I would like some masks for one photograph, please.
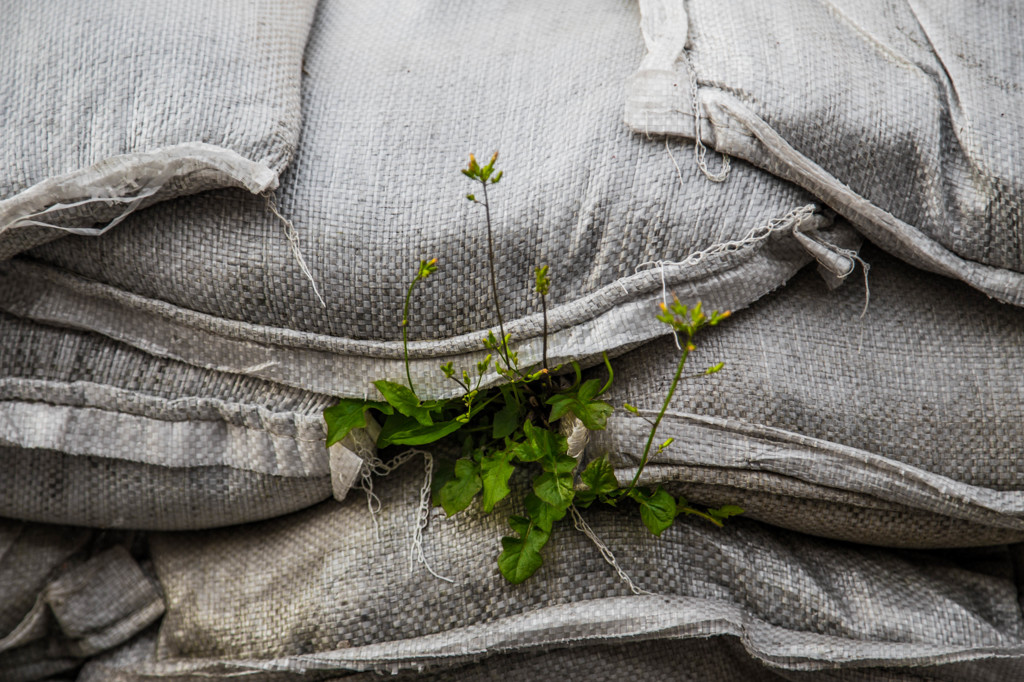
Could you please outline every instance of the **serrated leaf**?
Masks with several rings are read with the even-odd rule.
[[[482,488],[479,465],[471,459],[460,459],[455,462],[453,479],[448,482],[440,489],[439,496],[441,505],[449,517],[463,510],[469,506],[476,495]]]
[[[675,499],[664,489],[658,488],[653,495],[640,495],[638,501],[640,505],[641,519],[650,532],[659,537],[662,532],[672,525],[677,509]]]
[[[489,513],[497,502],[505,498],[510,492],[508,481],[516,469],[509,461],[510,453],[499,451],[480,459],[480,475],[483,485],[482,508],[484,512]]]
[[[386,403],[354,399],[341,399],[337,405],[324,410],[323,415],[328,428],[326,446],[329,447],[345,438],[354,429],[366,427],[366,410],[374,409],[384,414],[390,415],[394,410]]]
[[[430,415],[431,409],[422,405],[416,395],[407,386],[386,380],[378,380],[373,382],[388,403],[402,414],[415,419],[423,426],[429,426],[434,423]]]

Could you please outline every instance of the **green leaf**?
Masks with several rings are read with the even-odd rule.
[[[567,394],[557,394],[547,399],[546,403],[552,406],[552,410],[549,416],[549,422],[553,422],[559,419],[569,412],[574,403],[575,396]]]
[[[529,518],[525,518],[517,515],[509,516],[508,522],[513,531],[520,535],[523,535],[528,532],[531,521]]]
[[[725,505],[714,510],[710,508],[707,511],[708,515],[720,520],[724,520],[730,517],[742,514],[744,511],[741,507],[734,505]]]
[[[496,439],[501,439],[511,435],[520,426],[520,406],[506,395],[506,401],[501,410],[496,413],[492,427],[492,437]]]
[[[530,493],[525,497],[524,504],[527,512],[530,518],[536,525],[545,530],[550,532],[555,522],[560,521],[566,514],[568,507],[561,507],[553,506],[544,501],[534,494]]]
[[[404,385],[385,380],[378,380],[373,383],[384,397],[386,401],[403,415],[416,419],[422,426],[431,426],[433,421],[430,415],[431,409],[423,406],[415,394],[409,388]]]
[[[414,419],[401,414],[396,414],[388,417],[383,426],[377,441],[378,447],[384,447],[395,444],[406,445],[424,445],[438,441],[463,427],[463,423],[455,419],[424,426]]]
[[[585,382],[578,388],[554,395],[547,399],[546,403],[552,406],[549,423],[559,419],[571,410],[589,430],[602,430],[606,428],[607,417],[613,412],[613,406],[603,401],[593,399],[600,391],[602,386],[600,380],[592,379]]]
[[[641,519],[653,535],[658,536],[665,530],[672,525],[677,509],[675,499],[666,491],[659,487],[653,495],[641,494],[635,498],[640,504]]]
[[[598,394],[602,385],[602,381],[595,379],[589,379],[580,386],[577,395],[577,400],[582,403],[586,403],[592,401]]]
[[[499,569],[503,576],[512,584],[519,584],[527,579],[540,568],[543,562],[540,552],[550,537],[550,532],[545,530],[521,517],[511,517],[509,521],[512,528],[520,537],[502,537],[503,550],[498,558]]]
[[[540,499],[558,509],[566,509],[572,502],[575,492],[573,488],[573,475],[564,473],[545,472],[534,479],[533,490]]]
[[[506,497],[510,492],[508,482],[516,468],[509,462],[510,452],[498,451],[490,455],[484,456],[480,462],[480,474],[483,486],[482,510],[487,513],[491,512],[495,504]]]
[[[601,401],[594,401],[573,407],[573,411],[588,430],[604,430],[606,427],[607,418],[613,411],[613,407],[608,403]]]
[[[479,465],[471,459],[460,459],[455,462],[454,471],[454,478],[446,483],[439,491],[439,497],[441,505],[449,517],[463,510],[470,505],[473,499],[482,487]]]
[[[444,485],[454,479],[454,471],[455,461],[445,457],[439,457],[436,471],[433,474],[431,484],[431,502],[432,506],[441,506],[440,492]]]
[[[394,412],[387,403],[354,399],[341,399],[337,405],[324,410],[323,415],[328,427],[326,446],[329,447],[345,438],[354,429],[366,427],[365,414],[367,410],[374,409],[384,414],[390,415]]]
[[[592,460],[581,474],[581,480],[592,491],[597,495],[607,494],[618,489],[619,485],[614,473],[614,469],[606,457]]]
[[[567,442],[565,437],[543,428],[534,427],[528,420],[523,426],[526,441],[517,445],[514,451],[515,456],[523,462],[532,462],[556,455],[565,453],[567,449]]]
[[[719,372],[724,366],[724,362],[721,362],[709,367],[705,370],[705,374],[710,375]]]

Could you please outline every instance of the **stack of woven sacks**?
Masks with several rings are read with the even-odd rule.
[[[541,675],[688,680],[983,680],[1024,678],[1024,615],[1017,597],[1024,552],[1024,405],[1024,21],[1014,3],[893,0],[771,3],[682,0],[449,3],[402,1],[98,3],[10,3],[0,35],[0,517],[0,679],[11,680],[375,679],[379,673],[434,680],[531,680]],[[418,522],[422,459],[372,481],[382,509],[371,517],[352,448],[326,447],[322,411],[340,397],[374,396],[374,379],[405,379],[400,321],[404,291],[420,259],[438,257],[439,272],[421,284],[409,323],[411,373],[423,397],[445,396],[441,362],[465,367],[482,358],[481,336],[494,326],[486,230],[458,168],[499,148],[506,179],[491,194],[500,307],[524,365],[542,358],[541,302],[528,291],[534,265],[550,265],[548,356],[595,368],[606,351],[616,371],[608,401],[637,405],[639,416],[618,410],[590,440],[585,457],[610,456],[620,482],[632,478],[679,353],[654,314],[667,294],[737,314],[704,336],[694,364],[726,361],[726,370],[677,391],[658,433],[676,442],[644,470],[644,478],[705,505],[739,504],[746,512],[722,528],[682,520],[656,539],[632,515],[597,508],[584,514],[632,583],[624,582],[589,539],[570,527],[558,531],[542,568],[522,586],[507,584],[494,563],[513,502],[492,513],[431,514],[420,545],[431,575],[409,541]]]

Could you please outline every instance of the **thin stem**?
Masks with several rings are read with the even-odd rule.
[[[680,380],[685,364],[687,360],[692,339],[692,335],[688,335],[681,357],[671,384],[662,406],[652,427],[639,465],[636,473],[626,493],[634,489],[649,458],[650,450],[658,428],[668,407]]]
[[[417,276],[410,284],[405,298],[402,323],[403,348],[404,352],[404,361],[408,384],[411,391],[415,394],[415,390],[411,375],[407,332],[409,312],[411,296],[414,288],[419,279]]]
[[[487,181],[481,181],[484,195],[484,204],[488,239],[488,256],[493,298],[495,309],[498,319],[500,335],[499,347],[506,365],[511,370],[512,368],[506,344],[506,339],[500,307],[496,277],[495,260],[493,245],[492,224],[487,193]]]
[[[548,356],[547,352],[548,348],[548,321],[546,301],[546,294],[541,294],[542,303],[543,323],[542,360],[542,366],[545,370],[548,369]]]
[[[603,361],[608,372],[608,379],[597,395],[602,395],[607,391],[613,382],[614,376],[614,372],[606,352],[602,352]]]

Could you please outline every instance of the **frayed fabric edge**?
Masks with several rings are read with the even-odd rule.
[[[0,201],[0,259],[15,255],[6,242],[14,232],[28,228],[42,229],[45,239],[68,234],[98,236],[119,223],[136,210],[170,198],[222,187],[238,187],[257,194],[275,189],[279,182],[278,173],[263,164],[245,158],[235,151],[204,143],[184,143],[147,152],[126,154],[110,157],[86,168],[42,181],[8,199]],[[32,246],[30,242],[20,244],[21,249]]]

